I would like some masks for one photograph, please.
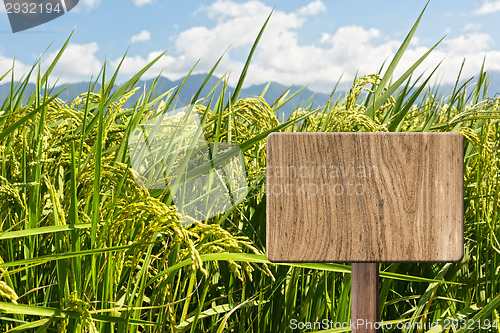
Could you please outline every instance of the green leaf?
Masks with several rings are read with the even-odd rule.
[[[261,29],[252,47],[243,69],[241,73],[233,94],[231,101],[232,104],[235,104],[239,97],[240,92],[242,88],[244,80],[246,76],[251,60],[259,42],[268,23],[274,10],[270,13]]]
[[[367,108],[366,114],[371,117],[374,115],[375,110],[382,106],[390,95],[383,94],[384,87],[385,88],[392,76],[396,67],[401,59],[415,33],[417,28],[424,13],[430,1],[429,0],[422,11],[408,34],[389,65],[387,70],[382,78],[380,83],[374,93],[372,107]],[[400,83],[402,83],[406,78],[413,70],[405,77],[404,74]],[[410,68],[415,68],[418,66],[414,65]],[[398,87],[402,84],[398,84],[396,87]],[[394,87],[395,83],[391,86]]]
[[[23,237],[53,233],[65,231],[73,231],[81,229],[87,229],[91,227],[91,223],[83,223],[81,224],[76,224],[55,226],[43,227],[36,228],[16,231],[6,232],[0,233],[0,240],[5,239],[10,239]]]
[[[204,254],[200,255],[201,260],[205,262],[210,261],[226,261],[228,260],[249,262],[274,265],[312,269],[322,271],[327,271],[341,273],[351,273],[350,266],[342,264],[310,263],[272,263],[263,255],[256,254],[234,253],[216,253],[212,254]],[[421,282],[440,284],[440,283],[449,284],[461,285],[460,283],[412,276],[388,272],[380,272],[378,276],[382,277],[406,281]],[[160,272],[150,280],[148,282],[145,286],[149,286],[159,279],[180,269],[181,268],[192,264],[191,259],[186,259]]]

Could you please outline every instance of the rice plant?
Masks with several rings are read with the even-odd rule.
[[[155,84],[137,98],[131,108],[124,104],[137,92],[136,83],[161,55],[123,84],[116,83],[120,67],[110,75],[104,67],[86,93],[71,101],[62,101],[47,82],[68,43],[69,39],[44,73],[37,62],[21,82],[14,83],[14,68],[2,76],[0,82],[11,76],[11,92],[0,108],[0,331],[5,332],[282,332],[302,331],[345,332],[351,329],[317,326],[296,328],[297,323],[350,322],[350,264],[272,264],[265,258],[265,139],[270,133],[280,131],[336,132],[343,131],[371,132],[418,131],[460,132],[465,136],[465,257],[460,263],[413,264],[399,263],[380,265],[380,317],[386,324],[386,332],[445,332],[453,322],[466,321],[457,332],[498,332],[500,300],[500,228],[499,224],[500,166],[500,98],[488,98],[488,73],[481,69],[474,86],[457,84],[451,92],[428,88],[433,72],[414,81],[411,75],[432,49],[399,78],[393,78],[393,72],[417,28],[422,13],[384,73],[368,74],[357,79],[343,98],[314,109],[310,101],[299,105],[288,120],[278,119],[279,109],[292,99],[287,90],[277,101],[267,101],[264,90],[261,96],[240,98],[239,93],[264,27],[258,36],[236,87],[228,99],[226,79],[221,80],[222,91],[218,96],[214,86],[207,96],[200,96],[203,87],[216,68],[216,64],[191,103],[201,122],[204,137],[208,143],[237,143],[243,153],[249,191],[243,202],[205,221],[185,224],[172,202],[171,190],[151,190],[140,186],[131,167],[127,138],[136,127],[175,109],[177,96],[183,85],[160,94]],[[36,91],[26,96],[26,88],[31,79],[36,82]],[[430,322],[435,323],[432,329],[417,325]]]

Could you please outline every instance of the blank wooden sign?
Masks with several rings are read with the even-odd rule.
[[[459,133],[273,133],[267,139],[267,257],[273,262],[454,262],[462,260],[463,252],[463,137]]]

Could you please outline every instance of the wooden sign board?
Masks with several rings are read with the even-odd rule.
[[[463,256],[463,136],[458,133],[273,133],[267,139],[267,258],[274,262],[458,262]]]

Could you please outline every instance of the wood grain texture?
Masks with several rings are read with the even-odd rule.
[[[273,133],[267,139],[267,257],[274,262],[454,262],[462,260],[463,252],[463,137],[460,133]]]
[[[376,324],[378,322],[379,306],[379,263],[353,263],[351,266],[351,317],[352,323],[356,324],[351,332],[362,333],[373,333],[378,332]]]

